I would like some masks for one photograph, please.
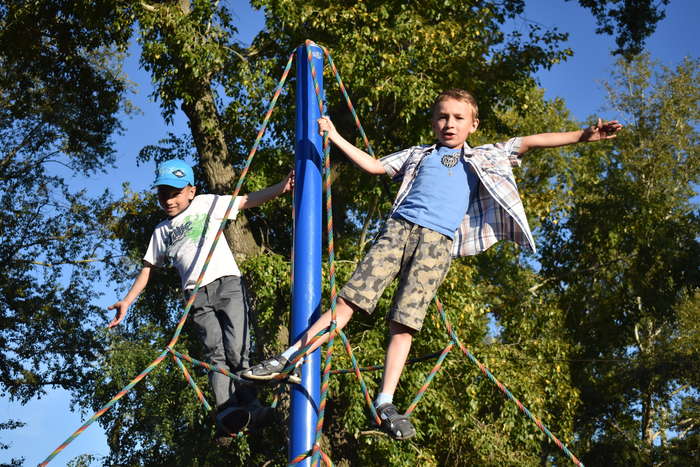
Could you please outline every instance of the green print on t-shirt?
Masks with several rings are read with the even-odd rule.
[[[191,227],[187,233],[187,238],[194,243],[197,243],[201,237],[205,229],[205,225],[208,214],[203,213],[185,217],[185,221],[190,223]]]

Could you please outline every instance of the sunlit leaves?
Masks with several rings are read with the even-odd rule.
[[[620,62],[609,86],[610,106],[622,115],[626,128],[618,138],[606,144],[577,146],[578,158],[571,160],[569,181],[563,180],[569,199],[560,223],[544,222],[545,244],[541,260],[549,288],[557,293],[581,361],[574,366],[574,381],[581,391],[583,407],[578,424],[582,435],[592,441],[584,460],[594,464],[615,459],[616,463],[643,465],[668,456],[682,456],[671,446],[684,446],[687,441],[672,434],[679,431],[673,415],[680,406],[692,402],[698,381],[688,372],[697,373],[697,350],[688,352],[693,333],[686,325],[700,281],[699,216],[693,200],[700,177],[697,130],[699,93],[696,60],[686,60],[673,69],[656,66],[645,56],[628,63]]]

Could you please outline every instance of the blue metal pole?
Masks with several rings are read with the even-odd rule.
[[[295,225],[294,250],[291,330],[290,337],[292,342],[296,341],[320,315],[321,293],[322,193],[322,139],[318,132],[317,120],[320,116],[305,45],[297,49],[296,123],[295,168],[296,173],[295,196]],[[302,384],[293,386],[291,392],[289,460],[310,450],[314,442],[320,392],[320,349],[307,356],[302,371]],[[317,79],[322,90],[323,52],[318,46],[312,46],[314,67],[318,74]],[[310,457],[298,465],[310,466]]]

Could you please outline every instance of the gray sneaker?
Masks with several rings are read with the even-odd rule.
[[[381,422],[381,426],[392,438],[399,440],[405,440],[413,437],[416,433],[415,429],[407,416],[399,413],[396,407],[390,403],[385,403],[375,408]]]
[[[261,381],[269,381],[278,380],[281,382],[285,380],[291,384],[301,384],[301,368],[298,364],[288,373],[282,371],[289,365],[289,361],[281,355],[277,355],[261,362],[241,372],[240,376],[248,380]]]

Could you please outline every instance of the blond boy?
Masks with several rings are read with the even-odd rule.
[[[557,133],[546,133],[514,138],[505,142],[471,148],[465,141],[477,130],[479,123],[477,102],[469,92],[453,88],[440,94],[433,104],[432,126],[437,142],[431,145],[414,146],[377,160],[343,138],[327,116],[318,120],[320,133],[328,132],[329,139],[357,165],[370,174],[385,174],[402,183],[384,229],[340,292],[336,310],[338,328],[343,329],[356,309],[372,312],[386,286],[398,275],[400,279],[389,316],[389,339],[382,382],[375,404],[383,428],[396,439],[407,439],[415,435],[415,430],[408,417],[399,413],[393,403],[393,396],[408,355],[414,334],[420,330],[428,306],[448,271],[452,257],[478,254],[500,240],[511,240],[534,252],[535,246],[513,176],[512,167],[519,165],[521,157],[530,149],[554,147],[613,138],[622,127],[617,121],[603,122],[583,130]],[[253,380],[270,380],[281,374],[289,359],[308,339],[329,326],[330,311],[323,314],[302,337],[284,352],[244,371],[241,376]],[[328,340],[327,335],[315,342],[310,352]]]

